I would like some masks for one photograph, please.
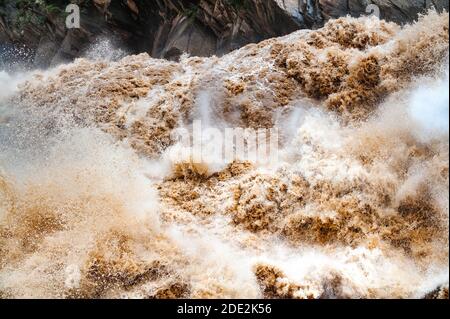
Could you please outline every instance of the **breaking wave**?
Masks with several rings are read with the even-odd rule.
[[[429,13],[414,24],[403,27],[374,18],[343,18],[331,21],[318,31],[301,30],[288,36],[252,44],[222,57],[203,58],[183,56],[179,63],[155,59],[143,54],[115,59],[85,58],[47,70],[13,74],[0,72],[0,297],[5,298],[440,298],[448,298],[449,143],[448,134],[449,93],[448,14]],[[168,155],[178,145],[173,132],[200,119],[213,127],[280,128],[279,162],[265,165],[251,162],[221,162],[213,167],[184,158],[171,161]]]

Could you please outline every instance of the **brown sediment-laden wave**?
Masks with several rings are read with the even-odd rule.
[[[80,59],[50,70],[11,76],[0,73],[0,81],[21,84],[0,95],[0,292],[2,298],[370,298],[448,298],[449,143],[448,134],[448,14],[430,12],[414,24],[402,27],[370,17],[333,19],[316,32],[305,30],[245,47],[220,58],[182,57],[179,63],[155,59],[143,54],[114,61]],[[198,118],[215,127],[279,128],[280,134],[278,162],[265,164],[248,161],[221,162],[214,166],[181,158],[174,163],[167,155],[179,145],[173,131],[191,125]]]

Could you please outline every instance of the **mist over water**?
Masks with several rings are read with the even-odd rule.
[[[154,59],[145,54],[127,57],[120,51],[101,54],[110,44],[102,42],[84,58],[46,70],[15,73],[0,71],[0,265],[0,298],[421,298],[432,292],[441,297],[448,293],[448,218],[449,214],[448,151],[448,15],[431,12],[413,25],[402,27],[373,18],[345,18],[331,21],[321,30],[296,32],[285,37],[253,44],[219,58],[182,57],[180,63]],[[175,130],[189,128],[200,119],[204,127],[223,128],[279,129],[279,161],[263,165],[250,161],[233,161],[218,157],[214,163],[196,163],[189,157],[174,158],[168,155],[180,146],[174,136]]]
[[[449,72],[447,68],[445,77],[436,81],[430,85],[425,84],[421,87],[418,87],[411,97],[411,106],[410,110],[412,118],[419,124],[420,128],[419,132],[417,132],[422,140],[426,141],[443,136],[448,136],[449,132]]]

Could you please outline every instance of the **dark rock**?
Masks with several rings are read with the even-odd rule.
[[[66,61],[82,55],[100,38],[111,38],[119,46],[127,49],[129,53],[147,52],[153,56],[176,60],[183,52],[199,56],[221,55],[249,43],[259,42],[264,39],[284,35],[302,28],[314,28],[322,26],[326,20],[347,15],[358,16],[367,14],[366,9],[369,4],[377,4],[380,10],[381,18],[399,23],[411,22],[422,12],[433,5],[438,10],[448,9],[448,1],[444,0],[261,0],[85,0],[70,1],[81,6],[81,28],[68,30],[65,26],[65,15],[64,10],[69,1],[0,0],[0,44],[23,45],[33,52],[35,65],[42,67]]]

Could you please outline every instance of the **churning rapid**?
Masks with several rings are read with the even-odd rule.
[[[337,19],[317,31],[301,30],[290,35],[247,46],[222,57],[203,58],[183,56],[179,62],[154,59],[145,54],[110,60],[94,56],[48,70],[10,74],[0,73],[0,298],[443,298],[448,298],[449,266],[449,133],[448,129],[449,97],[448,14],[429,13],[414,24],[402,27],[370,17]],[[213,165],[193,162],[192,157],[169,157],[180,145],[173,133],[180,128],[189,128],[198,118],[212,127],[279,128],[279,161],[265,164],[237,160],[228,162],[218,158]]]

